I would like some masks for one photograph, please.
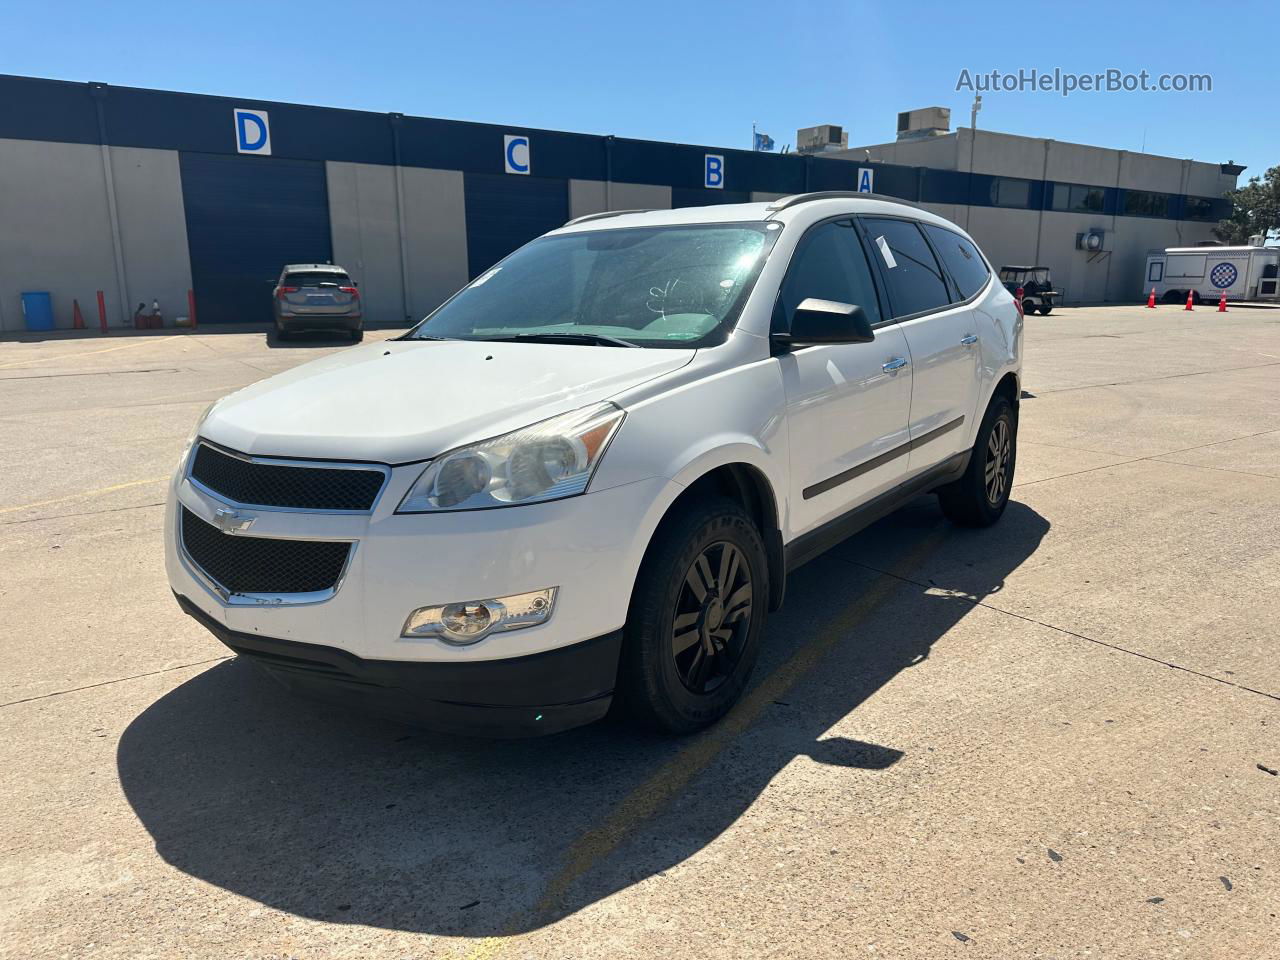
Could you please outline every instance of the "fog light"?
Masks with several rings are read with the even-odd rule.
[[[537,625],[548,621],[553,609],[557,588],[553,588],[486,600],[460,602],[422,607],[410,614],[402,630],[402,636],[406,638],[436,637],[448,643],[462,645],[474,643],[491,633],[509,631]]]

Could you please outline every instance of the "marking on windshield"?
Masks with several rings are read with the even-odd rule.
[[[482,285],[496,275],[503,268],[499,267],[495,267],[486,272],[474,281],[472,285],[474,287]]]

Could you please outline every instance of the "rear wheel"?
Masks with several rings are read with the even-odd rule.
[[[628,617],[618,688],[619,706],[642,725],[668,733],[690,733],[707,726],[723,716],[742,695],[759,653],[760,637],[767,610],[768,579],[765,549],[759,532],[739,503],[719,496],[678,509],[660,528],[639,573]]]
[[[1003,513],[1007,505],[1015,468],[1017,420],[1012,407],[1006,396],[997,396],[992,400],[979,431],[965,472],[961,478],[937,491],[942,510],[951,521],[961,526],[982,527],[995,523]]]
[[[358,343],[362,341],[364,336],[363,327],[349,331],[349,337],[352,343]]]
[[[1039,306],[1039,313],[1044,316],[1048,316],[1052,310],[1052,306],[1047,304]]]
[[[286,341],[292,338],[293,335],[278,319],[275,324],[275,336],[278,341]]]

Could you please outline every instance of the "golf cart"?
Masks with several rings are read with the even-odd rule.
[[[1061,296],[1060,292],[1053,289],[1049,268],[1044,266],[1002,266],[999,271],[999,277],[1008,291],[1016,296],[1016,291],[1020,286],[1023,290],[1023,313],[1030,314],[1038,310],[1041,315],[1049,315],[1056,299]]]

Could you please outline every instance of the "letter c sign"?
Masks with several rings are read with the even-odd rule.
[[[525,135],[504,135],[504,164],[506,173],[529,175],[531,166],[530,153],[530,139]]]
[[[233,111],[237,152],[243,154],[271,155],[271,148],[268,112],[236,107]]]

